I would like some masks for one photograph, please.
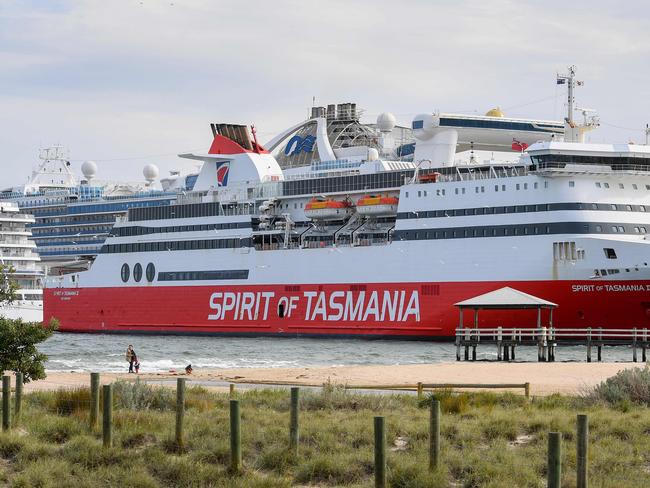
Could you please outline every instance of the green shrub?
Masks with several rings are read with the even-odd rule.
[[[647,364],[644,368],[633,368],[621,370],[615,375],[602,382],[584,397],[593,402],[601,401],[614,406],[624,412],[628,411],[630,408],[629,402],[646,406],[650,406],[650,368]]]
[[[113,385],[113,389],[114,407],[123,409],[142,410],[165,410],[175,408],[176,399],[174,390],[161,387],[156,387],[145,384],[138,379],[134,382],[129,382],[121,380],[117,380]]]

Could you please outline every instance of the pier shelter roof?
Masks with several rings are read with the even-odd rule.
[[[546,308],[550,309],[555,308],[559,305],[554,303],[517,290],[509,287],[504,287],[454,304],[458,308],[483,309],[533,309]]]

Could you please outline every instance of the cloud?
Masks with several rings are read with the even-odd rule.
[[[575,63],[587,84],[578,94],[578,104],[598,108],[605,125],[593,136],[594,140],[640,138],[650,107],[647,31],[650,17],[642,1],[626,2],[626,9],[605,2],[477,1],[280,1],[217,2],[208,0],[115,0],[107,2],[85,0],[5,1],[0,7],[0,142],[3,148],[3,185],[24,180],[40,146],[59,141],[69,147],[75,159],[98,159],[101,175],[140,180],[140,163],[157,162],[163,171],[184,165],[173,154],[209,144],[209,122],[226,121],[257,124],[263,141],[304,117],[314,95],[320,104],[356,101],[370,117],[389,109],[405,124],[414,114],[434,110],[483,112],[495,105],[510,107],[509,115],[559,119],[563,112],[563,92],[554,85],[555,72]]]

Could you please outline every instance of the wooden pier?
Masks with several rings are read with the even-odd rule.
[[[511,361],[516,359],[516,346],[527,346],[538,347],[538,361],[555,361],[557,349],[564,346],[585,346],[587,363],[592,361],[592,353],[595,347],[598,361],[602,361],[602,346],[627,346],[631,348],[633,362],[638,362],[638,352],[641,351],[641,360],[646,363],[647,351],[650,346],[650,334],[648,328],[620,329],[588,328],[564,328],[560,329],[552,327],[524,328],[476,328],[458,327],[456,331],[456,360],[461,361],[461,351],[464,360],[476,360],[478,346],[492,346],[497,348],[497,361]]]

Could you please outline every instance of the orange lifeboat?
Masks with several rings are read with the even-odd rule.
[[[399,199],[395,197],[376,195],[367,195],[357,201],[357,212],[363,216],[374,217],[393,216],[397,214],[397,211]]]
[[[304,212],[305,216],[313,220],[341,220],[347,217],[352,211],[349,201],[340,201],[327,198],[313,198],[306,204]]]
[[[441,175],[441,174],[437,172],[433,172],[433,173],[418,175],[418,179],[420,183],[436,183]]]

